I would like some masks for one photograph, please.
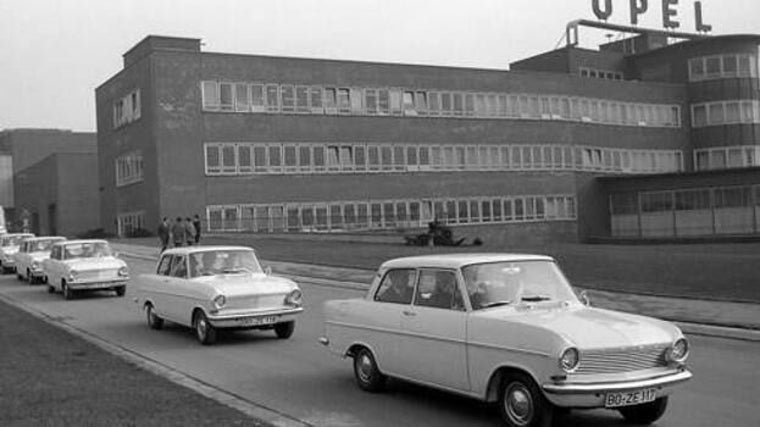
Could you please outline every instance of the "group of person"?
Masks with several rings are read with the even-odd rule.
[[[190,217],[184,218],[178,216],[173,223],[168,217],[164,217],[158,228],[157,232],[161,246],[161,253],[169,247],[170,242],[176,247],[189,246],[196,245],[200,243],[202,224],[198,214],[191,219]]]

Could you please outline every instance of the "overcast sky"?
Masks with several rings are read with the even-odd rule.
[[[149,34],[202,38],[204,51],[292,56],[507,69],[507,63],[555,48],[563,35],[566,23],[578,18],[595,19],[590,0],[185,0],[0,0],[0,128],[58,128],[95,132],[94,89],[121,69],[123,53]],[[706,23],[713,26],[713,34],[760,33],[760,0],[702,0]],[[680,30],[694,32],[694,0],[678,0]],[[639,24],[651,28],[661,28],[661,0],[649,0],[649,11]],[[612,23],[629,24],[628,0],[613,0]],[[604,34],[582,29],[582,42],[602,40]]]

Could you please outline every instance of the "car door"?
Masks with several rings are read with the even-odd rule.
[[[188,305],[188,297],[185,292],[187,277],[187,256],[180,254],[175,254],[172,258],[168,275],[162,278],[164,286],[162,290],[162,294],[164,299],[164,309],[166,316],[175,322],[186,325],[190,325],[191,319]]]
[[[170,266],[174,255],[164,254],[158,264],[156,273],[144,277],[141,289],[145,293],[144,298],[152,301],[156,314],[163,318],[169,316],[166,309],[168,301],[166,294],[169,283]]]
[[[415,269],[401,268],[397,269],[391,269],[385,272],[375,293],[366,307],[359,307],[360,312],[355,313],[360,322],[367,326],[362,339],[371,346],[380,369],[387,374],[398,374],[405,362],[398,357],[398,343],[401,333],[401,317],[403,312],[410,309],[413,296],[413,291],[417,273]]]
[[[466,356],[466,336],[467,314],[457,274],[454,270],[423,268],[419,272],[413,304],[402,312],[402,338],[399,342],[399,357],[404,360],[402,375],[417,380],[451,389],[466,391],[470,390]]]
[[[53,286],[56,289],[60,289],[60,279],[55,276],[54,262],[57,262],[61,255],[62,246],[55,246],[51,251],[51,256],[47,259],[43,261],[43,273],[47,278],[48,284]]]

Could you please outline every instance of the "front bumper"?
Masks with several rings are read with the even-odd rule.
[[[84,282],[67,282],[66,285],[72,290],[91,290],[106,289],[110,289],[122,286],[126,286],[127,282],[127,279],[119,279],[117,280],[100,281]]]
[[[210,324],[217,328],[254,328],[270,326],[276,323],[280,323],[295,320],[296,316],[304,310],[301,306],[296,308],[288,308],[249,310],[237,310],[231,313],[211,314],[207,316]]]
[[[605,397],[607,393],[624,392],[655,388],[658,398],[670,394],[675,386],[690,379],[692,375],[686,368],[680,368],[655,377],[643,379],[614,382],[584,383],[545,383],[542,387],[548,400],[555,405],[562,407],[593,408],[604,407]]]

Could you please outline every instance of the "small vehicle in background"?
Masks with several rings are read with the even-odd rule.
[[[129,278],[129,272],[126,263],[114,255],[107,240],[89,240],[68,240],[55,243],[51,249],[50,257],[42,261],[44,280],[47,284],[49,293],[60,291],[67,300],[74,298],[77,292],[100,290],[114,290],[117,296],[124,296]]]
[[[693,375],[685,367],[690,345],[677,326],[669,322],[637,315],[590,307],[585,297],[579,299],[553,259],[547,256],[507,254],[450,254],[402,258],[389,261],[381,266],[365,298],[329,301],[325,303],[325,334],[319,341],[339,356],[352,358],[356,382],[361,389],[372,392],[381,391],[387,377],[394,377],[496,403],[503,422],[510,427],[548,426],[556,413],[573,409],[605,408],[619,411],[628,422],[647,425],[660,418],[666,410],[669,396]]]
[[[33,233],[12,233],[0,235],[0,270],[3,274],[14,273],[16,270],[14,254],[16,254],[19,250],[20,245],[23,240],[28,238],[35,237]]]
[[[135,287],[136,301],[144,310],[148,325],[154,329],[161,329],[165,320],[193,328],[197,339],[201,344],[208,345],[216,341],[218,329],[273,329],[279,339],[287,339],[293,334],[297,315],[302,312],[302,294],[298,285],[290,279],[274,276],[262,268],[253,249],[241,246],[192,246],[167,250],[162,253],[154,274],[140,275]]]
[[[66,240],[66,237],[54,236],[47,236],[43,237],[33,237],[25,239],[22,241],[18,252],[14,255],[17,278],[20,280],[26,280],[30,284],[38,283],[43,281],[44,276],[42,268],[42,263],[45,259],[49,258],[52,247],[55,243]]]

